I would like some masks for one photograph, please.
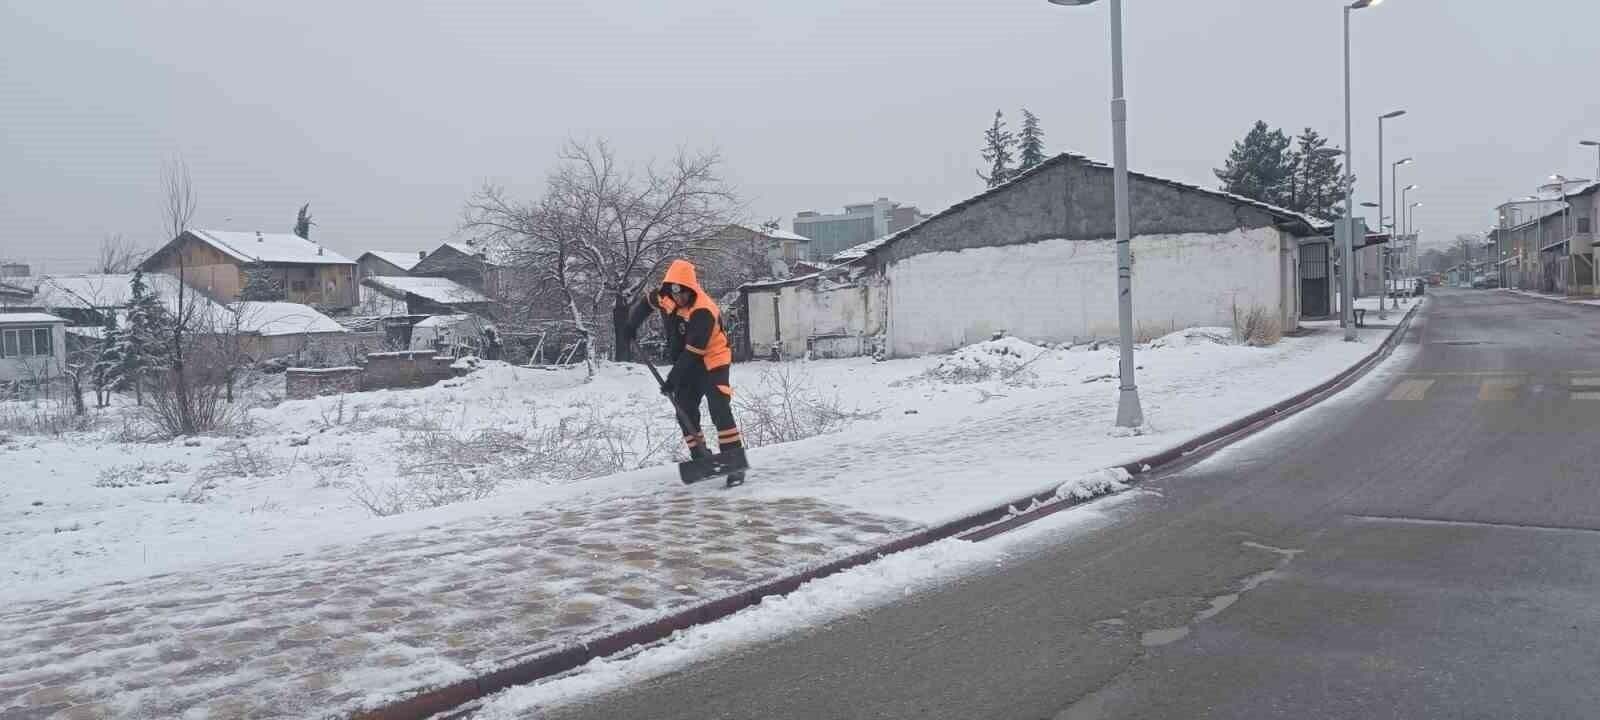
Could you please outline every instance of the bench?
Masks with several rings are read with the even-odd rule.
[[[1364,327],[1364,321],[1367,310],[1362,308],[1354,308],[1353,311],[1356,327]]]

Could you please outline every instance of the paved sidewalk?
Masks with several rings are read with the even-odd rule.
[[[1527,290],[1506,288],[1499,291],[1522,296],[1558,302],[1575,305],[1600,306],[1600,298],[1581,296],[1571,296]]]
[[[563,647],[875,545],[917,526],[803,498],[751,499],[687,490],[450,525],[287,557],[280,562],[226,566],[105,585],[59,599],[14,605],[0,610],[0,634],[8,645],[0,660],[0,720],[59,718],[272,718],[333,716],[496,669],[514,656]]]

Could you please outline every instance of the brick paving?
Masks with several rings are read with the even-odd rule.
[[[533,510],[514,516],[467,521],[289,556],[277,562],[228,565],[102,585],[53,599],[0,608],[0,632],[7,650],[0,658],[0,720],[88,718],[256,718],[335,717],[434,686],[495,670],[512,657],[559,648],[784,575],[916,529],[916,525],[803,498],[759,500],[685,491],[662,496],[618,499],[577,508]]]

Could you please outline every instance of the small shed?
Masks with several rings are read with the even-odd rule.
[[[287,302],[243,301],[234,303],[229,307],[237,314],[238,332],[242,336],[246,354],[261,359],[295,354],[318,342],[339,341],[349,335],[349,331],[333,319],[306,305]]]
[[[67,320],[47,313],[27,312],[0,313],[0,382],[44,382],[60,377],[65,369],[66,332]]]

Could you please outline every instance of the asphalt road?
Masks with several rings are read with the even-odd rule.
[[[1435,291],[1401,349],[1366,382],[1318,407],[1189,468],[1145,483],[1152,492],[1118,508],[1109,526],[1059,542],[1045,542],[1003,567],[859,615],[687,667],[679,672],[543,714],[553,718],[807,718],[1013,718],[1073,720],[1106,718],[1600,718],[1600,311],[1485,291]]]

